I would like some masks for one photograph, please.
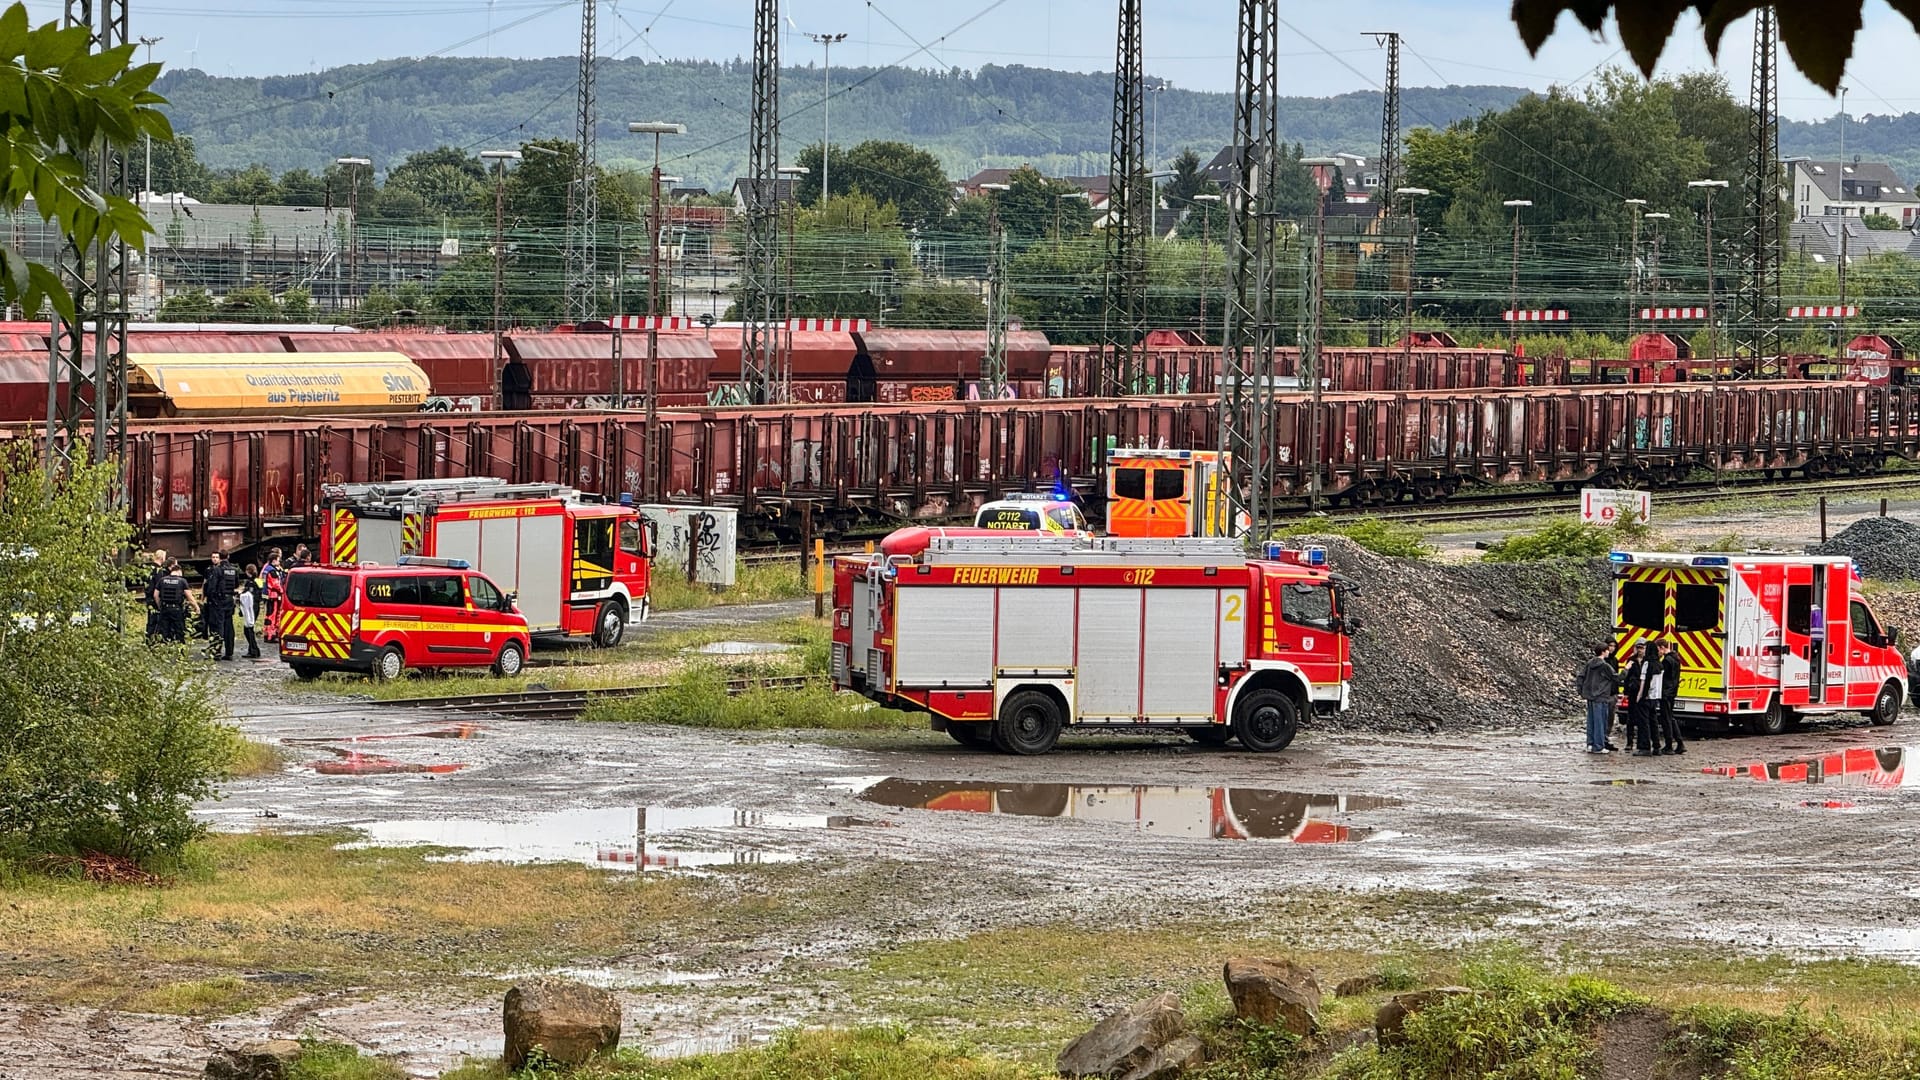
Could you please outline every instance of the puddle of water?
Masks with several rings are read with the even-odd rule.
[[[466,763],[427,764],[401,761],[386,757],[329,747],[329,751],[337,755],[340,760],[320,760],[312,763],[312,768],[321,775],[368,776],[405,774],[447,774],[466,768]]]
[[[1364,839],[1372,830],[1338,823],[1331,819],[1337,814],[1399,805],[1398,800],[1371,796],[1302,793],[1253,788],[1122,785],[1015,784],[960,781],[926,781],[889,777],[863,790],[860,799],[886,806],[932,810],[1091,820],[1129,826],[1141,834],[1229,839],[1275,839],[1301,843],[1337,843]]]
[[[691,650],[696,653],[711,655],[761,655],[785,653],[796,650],[799,646],[782,643],[746,641],[719,641],[700,646]]]
[[[1751,761],[1710,766],[1702,770],[1705,774],[1772,782],[1835,785],[1891,790],[1920,784],[1920,777],[1910,785],[1905,771],[1907,747],[1853,747],[1828,753],[1809,755],[1776,762]]]
[[[468,739],[476,737],[485,730],[480,724],[462,723],[450,726],[420,731],[347,736],[300,738],[283,738],[282,742],[289,745],[321,745],[333,743],[355,743],[424,738],[429,739]]]
[[[1856,803],[1846,800],[1803,800],[1798,804],[1803,808],[1842,811],[1856,811],[1860,808]]]
[[[781,830],[827,828],[832,824],[827,816],[774,814],[723,807],[640,807],[559,810],[510,821],[454,818],[448,819],[379,821],[360,825],[370,840],[350,846],[421,845],[461,849],[455,861],[569,862],[638,872],[794,861],[797,856],[787,852],[758,850],[747,846],[704,844],[693,838],[681,843],[655,841],[661,834],[754,829]]]
[[[1593,786],[1623,787],[1648,785],[1655,783],[1655,781],[1639,778],[1615,778],[1609,779],[1594,780],[1589,782]]]
[[[609,990],[623,989],[630,990],[658,986],[688,986],[718,982],[724,978],[724,974],[711,972],[690,972],[664,968],[648,970],[622,968],[609,966],[595,967],[578,966],[547,969],[526,969],[497,974],[481,971],[468,972],[472,975],[517,981],[542,976],[554,976]]]

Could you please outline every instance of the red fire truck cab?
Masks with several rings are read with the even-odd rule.
[[[1615,649],[1622,666],[1642,641],[1671,640],[1682,667],[1675,714],[1696,728],[1716,721],[1764,734],[1779,734],[1798,718],[1847,712],[1863,713],[1876,724],[1894,724],[1907,697],[1908,668],[1897,646],[1898,632],[1882,626],[1857,589],[1851,559],[1834,556],[1615,552],[1609,556],[1615,567]]]
[[[1288,746],[1303,718],[1347,708],[1351,667],[1344,583],[1324,566],[1324,554],[1269,552],[1270,559],[1248,560],[1233,539],[1006,537],[932,537],[909,553],[840,557],[835,563],[832,671],[834,684],[893,706],[928,711],[934,726],[966,745],[986,745],[1017,754],[1045,754],[1067,727],[1127,731],[1183,730],[1199,741],[1218,745],[1236,737],[1247,750],[1276,751]]]
[[[619,644],[627,628],[647,618],[652,537],[638,510],[629,505],[608,503],[556,484],[515,485],[496,478],[332,486],[327,488],[320,561],[327,564],[395,563],[403,554],[464,560],[512,594],[534,635],[587,637],[604,648]]]

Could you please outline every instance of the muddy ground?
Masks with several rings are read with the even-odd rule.
[[[237,667],[230,696],[237,720],[256,739],[287,742],[294,759],[277,775],[235,783],[204,813],[219,829],[355,827],[377,842],[445,844],[489,858],[577,860],[622,873],[769,875],[797,866],[884,868],[884,879],[861,878],[866,902],[827,932],[779,925],[687,955],[652,955],[643,945],[571,973],[617,989],[626,1005],[627,1042],[674,1053],[762,1038],[787,1023],[879,1021],[820,991],[811,971],[860,965],[872,951],[899,942],[1058,921],[1148,926],[1159,917],[1238,916],[1273,895],[1299,889],[1421,890],[1486,900],[1492,917],[1472,933],[1599,952],[1684,945],[1920,960],[1912,853],[1920,843],[1920,748],[1910,729],[1822,723],[1786,737],[1696,739],[1685,757],[1585,756],[1577,718],[1516,715],[1511,730],[1429,738],[1305,733],[1288,752],[1270,756],[1198,747],[1180,739],[1071,738],[1047,758],[1021,759],[967,750],[926,732],[824,737],[471,718],[478,727],[452,738],[448,721],[416,710],[292,691],[277,663]],[[0,1078],[197,1076],[209,1048],[268,1033],[330,1035],[397,1058],[419,1076],[500,1047],[497,999],[417,995],[305,997],[247,1015],[208,1021],[0,1001]],[[1803,782],[1764,765],[1865,749]],[[1359,932],[1435,944],[1428,927],[1396,924]],[[432,772],[336,767],[351,753]],[[790,615],[793,605],[769,605],[754,616]]]

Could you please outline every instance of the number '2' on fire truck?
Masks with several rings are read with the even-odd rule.
[[[619,644],[628,626],[643,622],[649,611],[649,565],[653,544],[640,513],[633,506],[606,503],[559,484],[511,484],[495,478],[341,485],[325,488],[321,561],[328,564],[393,563],[403,554],[465,560],[505,590],[511,590],[532,634],[588,637],[604,648]]]
[[[1717,719],[1763,734],[1779,734],[1797,717],[1861,711],[1878,724],[1894,723],[1907,696],[1908,673],[1893,631],[1884,629],[1858,593],[1850,558],[1798,555],[1676,554],[1615,551],[1609,556],[1615,566],[1616,655],[1624,666],[1641,641],[1669,640],[1682,666],[1675,713],[1694,725]]]
[[[835,564],[834,683],[896,707],[926,710],[956,741],[1022,754],[1046,753],[1067,727],[1149,732],[1183,729],[1200,742],[1221,743],[1236,737],[1248,750],[1276,751],[1288,746],[1304,716],[1347,708],[1351,670],[1344,584],[1323,565],[1308,565],[1302,553],[1271,552],[1271,559],[1248,560],[1233,540],[1016,537],[927,537],[915,550],[889,543],[880,555],[840,557]]]

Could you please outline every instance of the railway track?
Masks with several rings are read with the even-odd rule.
[[[582,714],[593,701],[638,697],[672,688],[670,683],[573,690],[534,690],[519,692],[398,699],[378,702],[382,707],[407,708],[443,715],[491,715],[516,720],[571,720]],[[734,678],[725,686],[730,696],[763,689],[801,689],[819,680],[814,676],[767,676]]]
[[[1441,504],[1388,506],[1329,511],[1329,520],[1344,521],[1368,517],[1383,517],[1406,523],[1443,523],[1524,518],[1572,507],[1576,493],[1543,490],[1522,495],[1511,493],[1468,499],[1457,498]],[[1825,496],[1909,487],[1920,488],[1920,474],[1894,475],[1811,482],[1805,480],[1719,484],[1708,483],[1652,492],[1658,508],[1703,504],[1731,498],[1778,496]]]

